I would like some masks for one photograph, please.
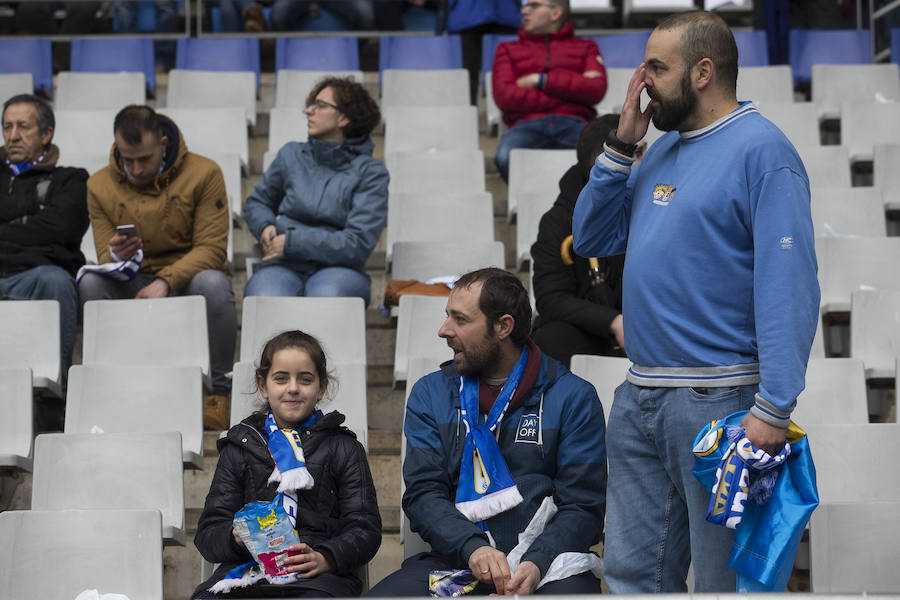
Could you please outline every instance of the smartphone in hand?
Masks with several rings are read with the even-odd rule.
[[[116,227],[117,234],[122,235],[126,237],[137,237],[137,232],[135,224],[128,224],[126,225],[121,225]]]

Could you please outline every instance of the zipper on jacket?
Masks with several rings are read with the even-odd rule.
[[[15,175],[11,175],[9,182],[8,189],[8,195],[12,195],[13,184],[16,176]]]
[[[546,57],[545,72],[549,74],[551,63],[550,43],[550,39],[549,35],[544,35],[544,39],[546,50]]]

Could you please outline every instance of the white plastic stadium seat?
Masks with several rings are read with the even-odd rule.
[[[230,414],[230,425],[233,426],[263,406],[265,402],[258,393],[255,375],[255,362],[238,362],[234,364],[232,375],[232,388]]]
[[[391,279],[407,280],[412,279],[423,281],[437,277],[456,276],[481,268],[490,266],[504,268],[505,258],[503,242],[490,241],[492,242],[473,242],[462,245],[452,242],[396,242],[393,247],[391,270]]]
[[[37,598],[73,599],[87,588],[123,594],[131,600],[163,600],[163,566],[160,512],[156,510],[19,510],[0,512],[0,567],[0,596],[6,600],[29,600]]]
[[[811,187],[851,187],[850,166],[850,160],[847,148],[843,146],[800,145],[795,147],[806,169]]]
[[[818,260],[821,295],[821,303],[823,314],[831,312],[849,312],[851,294],[862,287],[880,290],[900,290],[900,271],[896,268],[900,261],[900,238],[890,237],[878,238],[825,238],[816,240],[816,253]]]
[[[57,77],[54,105],[58,110],[90,110],[111,109],[118,111],[129,105],[144,105],[146,85],[145,75],[141,72],[97,73],[75,72],[64,71],[59,73]],[[101,132],[112,132],[111,120]]]
[[[251,71],[211,71],[172,69],[169,72],[167,99],[167,108],[228,108],[237,107],[243,109],[247,123],[252,126],[256,124],[256,74]]]
[[[895,379],[895,361],[900,352],[900,290],[876,290],[857,290],[852,293],[851,306],[850,341],[851,341],[850,356],[864,361],[866,378]]]
[[[634,73],[634,69],[606,67],[607,83],[607,89],[602,101],[594,106],[598,114],[609,113],[620,113],[626,96],[628,85]]]
[[[242,211],[243,197],[241,178],[241,161],[240,156],[236,153],[224,153],[220,154],[213,154],[206,156],[218,164],[223,174],[228,201],[233,217],[240,216]]]
[[[540,220],[556,201],[558,194],[554,195],[541,192],[520,191],[517,198],[518,212],[516,230],[516,261],[518,270],[522,270],[525,264],[531,261],[530,251],[538,236]]]
[[[890,457],[897,456],[900,451],[900,426],[896,423],[869,423],[861,424],[799,425],[807,432],[809,444],[816,466],[816,479],[820,502],[824,504],[842,502],[891,502],[900,501],[900,479],[894,475],[890,465]]]
[[[860,65],[844,65],[812,64],[811,96],[818,109],[819,116],[824,119],[836,119],[841,117],[841,104],[846,103],[854,103],[867,104],[879,102],[900,102],[900,74],[896,63]]]
[[[896,543],[900,535],[900,502],[863,502],[821,504],[813,513],[810,520],[809,542],[811,559],[810,571],[812,591],[817,594],[828,593],[896,593],[900,586],[900,544]]]
[[[762,115],[778,127],[795,147],[820,145],[819,122],[814,104],[807,102],[787,102],[783,103],[769,102],[765,102],[757,104]]]
[[[59,396],[61,391],[61,361],[59,304],[56,300],[0,301],[0,331],[4,331],[0,338],[0,367],[25,367],[31,369],[33,388],[46,390],[53,395]]]
[[[29,73],[6,73],[0,74],[0,97],[4,102],[8,99],[14,96],[24,94],[34,94],[33,74]]]
[[[478,150],[478,114],[476,106],[415,107],[395,106],[385,110],[385,154],[395,152],[426,152],[464,150]]]
[[[308,138],[307,116],[302,108],[292,107],[282,107],[276,106],[269,112],[269,127],[268,152],[274,155],[288,142],[306,142]]]
[[[240,156],[242,167],[246,168],[249,164],[249,150],[248,133],[243,108],[231,107],[233,108],[165,108],[160,111],[175,122],[184,137],[188,150],[204,156],[209,156],[233,153]]]
[[[83,348],[83,365],[199,366],[205,377],[209,374],[209,345],[205,298],[200,295],[154,299],[104,300],[88,301],[84,305]]]
[[[485,110],[488,133],[491,132],[494,126],[498,126],[498,135],[502,134],[506,128],[502,118],[502,114],[493,97],[492,76],[492,72],[489,71],[484,73],[485,101]]]
[[[793,82],[791,69],[789,65],[774,65],[772,66],[740,67],[738,71],[737,86],[737,98],[741,101],[749,100],[755,103],[788,103],[793,102]]]
[[[480,192],[433,194],[399,193],[390,195],[388,212],[386,261],[390,264],[392,247],[396,242],[455,242],[457,246],[462,247],[469,243],[491,243],[494,239],[493,195],[485,191]]]
[[[842,103],[841,108],[841,117],[840,121],[842,145],[848,149],[850,161],[854,162],[873,161],[875,144],[895,144],[900,143],[900,103],[885,104],[881,103]]]
[[[203,431],[202,422],[203,380],[199,366],[134,366],[112,365],[74,365],[69,372],[66,407],[65,434],[90,433],[95,426],[108,433],[131,433],[180,432],[183,446],[182,457],[185,466],[197,469],[203,469]]]
[[[514,149],[510,153],[508,204],[508,219],[512,223],[518,210],[519,198],[523,193],[527,193],[552,198],[550,205],[555,200],[559,193],[559,181],[563,174],[577,162],[575,150]]]
[[[469,81],[468,71],[464,69],[415,70],[385,69],[382,74],[381,108],[384,116],[388,115],[388,109],[395,106],[468,106],[470,102]]]
[[[440,193],[457,193],[485,191],[485,173],[483,153],[479,150],[472,151],[453,151],[426,153],[414,152],[399,152],[386,155],[385,163],[391,176],[389,187],[389,194],[405,192],[425,194]]]
[[[104,165],[108,164],[112,146],[114,142],[113,125],[118,109],[105,109],[101,110],[54,110],[56,126],[54,130],[53,143],[60,149],[60,157],[58,164],[66,166],[72,164],[83,165],[72,161],[69,157],[81,157],[83,163],[83,157],[91,157],[90,161],[96,161],[95,157],[105,157]]]
[[[607,425],[614,398],[614,392],[625,380],[626,374],[632,363],[626,358],[620,357],[585,355],[574,355],[571,359],[571,371],[575,374],[591,383],[595,388],[602,404]]]
[[[0,367],[0,414],[4,415],[0,422],[0,469],[11,469],[23,471],[32,471],[33,399],[31,370],[26,367]]]
[[[856,187],[852,188],[811,188],[811,211],[816,237],[843,236],[881,237],[887,236],[887,230],[883,198],[880,189],[871,187]]]
[[[157,509],[162,515],[162,536],[166,542],[184,546],[185,540],[185,519],[180,435],[176,432],[154,433],[56,434],[40,434],[35,441],[31,508],[38,510],[95,509]]]
[[[400,297],[394,363],[394,383],[407,380],[407,363],[412,358],[429,359],[440,363],[452,358],[452,352],[444,339],[438,337],[438,331],[446,319],[447,297],[404,295]]]
[[[808,425],[831,424],[868,424],[868,411],[866,393],[866,385],[863,362],[855,358],[811,358],[808,363],[806,377],[806,386],[799,396],[791,418],[802,428]]]
[[[275,107],[284,108],[296,108],[303,109],[308,95],[317,82],[327,77],[351,78],[359,83],[363,83],[363,71],[330,71],[282,69],[277,72]]]
[[[254,365],[259,359],[265,343],[274,336],[286,330],[299,329],[317,338],[325,351],[329,367],[337,379],[337,389],[334,395],[334,408],[341,411],[347,418],[345,425],[356,433],[359,440],[367,447],[366,367],[365,308],[362,298],[330,298],[302,297],[296,298],[246,297],[243,304],[240,361]]]
[[[900,210],[900,167],[900,144],[876,144],[874,148],[873,171],[874,187],[882,190],[886,210]]]

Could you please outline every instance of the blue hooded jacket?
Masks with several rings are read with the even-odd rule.
[[[378,241],[386,220],[389,176],[384,164],[371,156],[374,145],[370,139],[348,139],[341,143],[325,142],[311,137],[306,143],[291,142],[283,146],[244,204],[244,215],[251,232],[258,240],[265,226],[275,225],[278,234],[286,234],[284,256],[276,260],[304,275],[310,275],[325,266],[341,266],[363,271],[365,263]]]
[[[480,25],[494,23],[518,28],[521,23],[521,3],[517,0],[449,0],[448,21],[448,31],[457,32]]]

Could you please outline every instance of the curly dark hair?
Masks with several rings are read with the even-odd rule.
[[[377,104],[361,84],[349,78],[328,77],[319,81],[310,92],[306,100],[306,107],[312,105],[319,93],[326,87],[331,88],[339,111],[351,121],[341,129],[345,138],[351,138],[368,137],[381,121],[381,115]]]

